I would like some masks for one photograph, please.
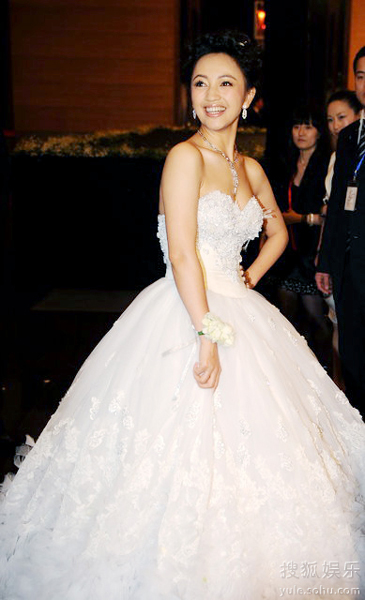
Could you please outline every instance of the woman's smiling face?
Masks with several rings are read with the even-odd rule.
[[[191,92],[192,104],[201,123],[207,127],[215,130],[219,130],[229,125],[238,119],[247,94],[246,83],[244,75],[236,61],[228,55],[223,53],[206,54],[197,61],[193,72],[191,84]],[[252,98],[246,98],[246,108],[255,94],[253,89]]]
[[[353,108],[346,101],[342,100],[335,100],[328,105],[327,110],[327,121],[329,130],[331,134],[337,138],[339,133],[342,129],[350,124],[355,121],[358,117]]]

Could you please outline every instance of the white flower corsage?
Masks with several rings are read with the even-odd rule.
[[[203,327],[201,331],[197,331],[198,335],[203,335],[208,338],[212,342],[220,344],[224,346],[231,346],[234,342],[234,330],[231,325],[222,321],[221,319],[210,312],[207,312],[203,318],[202,323]]]

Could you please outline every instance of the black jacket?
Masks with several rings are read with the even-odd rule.
[[[352,179],[355,168],[358,162],[358,152],[357,139],[360,122],[356,121],[340,132],[338,143],[331,195],[329,201],[327,216],[317,270],[321,272],[329,273],[332,277],[335,297],[337,301],[340,296],[345,264],[346,250],[348,263],[356,291],[365,297],[365,160],[360,168],[357,179],[359,183],[356,208],[354,212],[344,210],[345,199],[348,182]]]
[[[281,278],[293,278],[314,283],[315,267],[314,263],[319,240],[320,228],[316,226],[310,227],[305,223],[298,223],[288,227],[290,234],[290,241],[284,253],[270,273]],[[292,208],[299,214],[319,213],[323,204],[323,199],[325,195],[325,187],[324,182],[327,171],[329,158],[328,154],[317,148],[311,157],[299,187],[292,186]],[[281,211],[289,210],[288,193],[289,185],[295,165],[291,164],[285,172],[281,169],[281,177],[273,180],[273,189]]]

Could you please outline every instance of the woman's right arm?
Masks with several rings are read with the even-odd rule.
[[[209,310],[205,289],[203,271],[196,252],[197,224],[197,212],[204,166],[201,154],[192,144],[185,142],[174,147],[167,157],[163,172],[160,191],[162,208],[165,214],[169,253],[169,257],[178,291],[183,302],[189,314],[193,325],[196,331],[201,331],[203,317]],[[194,367],[194,375],[200,387],[217,387],[219,379],[220,369],[217,346],[203,336],[199,336],[200,344],[199,362]]]

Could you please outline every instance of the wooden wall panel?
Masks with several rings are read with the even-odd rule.
[[[348,79],[348,87],[353,90],[354,88],[353,60],[358,50],[365,45],[365,19],[364,0],[351,0],[351,18],[350,33],[349,56]]]
[[[173,124],[175,120],[178,34],[178,0],[51,0],[11,0],[11,31],[12,65],[15,127],[17,131],[40,131],[81,132],[99,129],[120,129],[149,124]]]

